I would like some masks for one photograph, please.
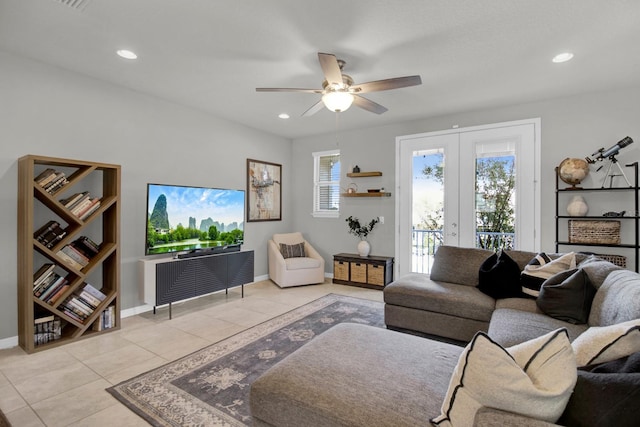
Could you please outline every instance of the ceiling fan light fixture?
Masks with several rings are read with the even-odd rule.
[[[354,95],[348,92],[340,91],[329,91],[322,96],[322,100],[327,109],[333,112],[343,112],[347,110],[352,104],[354,100]]]

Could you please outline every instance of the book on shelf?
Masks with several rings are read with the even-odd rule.
[[[92,214],[99,209],[99,208],[101,204],[101,200],[97,198],[95,198],[90,206],[85,210],[79,213],[78,216],[81,220],[85,220],[86,219]]]
[[[46,169],[39,173],[34,179],[34,180],[38,185],[42,186],[49,182],[54,177],[56,173],[55,169],[51,168],[46,168]]]
[[[84,267],[89,263],[90,259],[83,253],[79,250],[72,243],[63,247],[61,250],[63,252],[70,257],[75,261],[80,264]]]
[[[106,295],[88,283],[85,283],[83,287],[67,297],[60,305],[60,309],[76,321],[83,323],[89,317],[90,317],[104,299],[106,299]]]
[[[93,323],[92,328],[95,331],[100,331],[112,328],[116,326],[115,306],[108,306]]]
[[[65,282],[57,291],[53,292],[51,296],[45,301],[52,305],[56,302],[61,295],[71,286],[65,280]]]
[[[63,276],[58,276],[55,281],[54,281],[37,297],[47,303],[52,295],[58,290],[67,282],[66,278],[62,277]]]
[[[70,211],[73,215],[78,216],[82,212],[84,212],[87,208],[91,206],[95,199],[89,196],[85,198],[80,202],[70,209]]]
[[[70,196],[66,198],[61,199],[58,201],[66,207],[64,208],[70,209],[74,208],[78,203],[82,202],[85,198],[91,197],[88,191],[81,192],[75,193]]]
[[[88,265],[91,259],[92,258],[99,253],[99,246],[87,236],[81,236],[62,248],[56,253],[59,257],[75,268],[81,269]]]
[[[60,339],[62,335],[63,322],[58,316],[51,315],[39,317],[34,319],[34,344],[38,345],[43,344]]]
[[[40,184],[44,189],[47,193],[53,193],[63,186],[68,183],[68,181],[64,172],[56,172],[53,178],[49,181],[44,184]]]
[[[34,234],[34,238],[48,248],[52,248],[55,244],[61,240],[66,236],[67,232],[60,225],[57,221],[49,221],[42,227],[37,230]]]
[[[88,237],[86,236],[81,236],[74,241],[74,245],[80,250],[84,253],[90,258],[93,256],[98,254],[100,250],[100,245]]]
[[[55,269],[55,264],[51,263],[45,263],[34,273],[33,278],[33,287],[34,291],[44,280],[46,280],[49,275],[52,274],[54,267]]]
[[[60,259],[64,261],[65,264],[72,267],[77,270],[81,270],[84,266],[83,265],[79,263],[68,255],[62,250],[59,250],[56,254]]]
[[[61,277],[57,273],[51,272],[44,281],[41,282],[38,286],[34,288],[33,292],[34,296],[38,297],[38,298],[52,286]]]

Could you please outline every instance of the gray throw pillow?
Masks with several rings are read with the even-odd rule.
[[[540,293],[536,301],[538,307],[546,314],[552,317],[574,324],[583,324],[587,323],[596,289],[591,283],[587,274],[581,269],[574,269],[561,272],[553,276],[545,281],[540,289]]]
[[[280,251],[282,255],[285,259],[289,258],[300,257],[306,257],[304,245],[305,246],[304,242],[296,244],[288,245],[280,242]]]

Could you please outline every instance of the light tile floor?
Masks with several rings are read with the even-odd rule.
[[[223,292],[173,305],[173,320],[168,320],[168,308],[159,309],[156,315],[151,312],[123,319],[121,330],[29,355],[18,347],[0,351],[0,407],[14,427],[47,426],[144,426],[148,424],[112,397],[105,389],[127,379],[181,357],[330,293],[348,295],[382,301],[382,291],[333,284],[328,281],[324,284],[281,289],[270,281],[262,281],[245,286],[245,298],[240,298],[240,288],[230,290],[228,296]]]

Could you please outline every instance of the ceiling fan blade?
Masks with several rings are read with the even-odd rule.
[[[389,110],[385,107],[368,99],[358,95],[354,95],[354,101],[353,103],[357,106],[366,110],[377,114],[381,114]]]
[[[256,88],[257,93],[258,92],[291,92],[314,93],[321,93],[324,92],[320,89],[315,89],[293,88]]]
[[[329,84],[336,84],[343,85],[342,73],[336,57],[332,54],[318,53],[319,62],[323,71],[324,76],[326,80]]]
[[[350,89],[357,93],[363,93],[388,90],[419,85],[422,83],[419,74],[414,76],[408,76],[375,81],[353,85]]]
[[[305,111],[302,115],[302,117],[307,117],[312,115],[324,108],[324,104],[322,100],[320,100],[315,104]]]

